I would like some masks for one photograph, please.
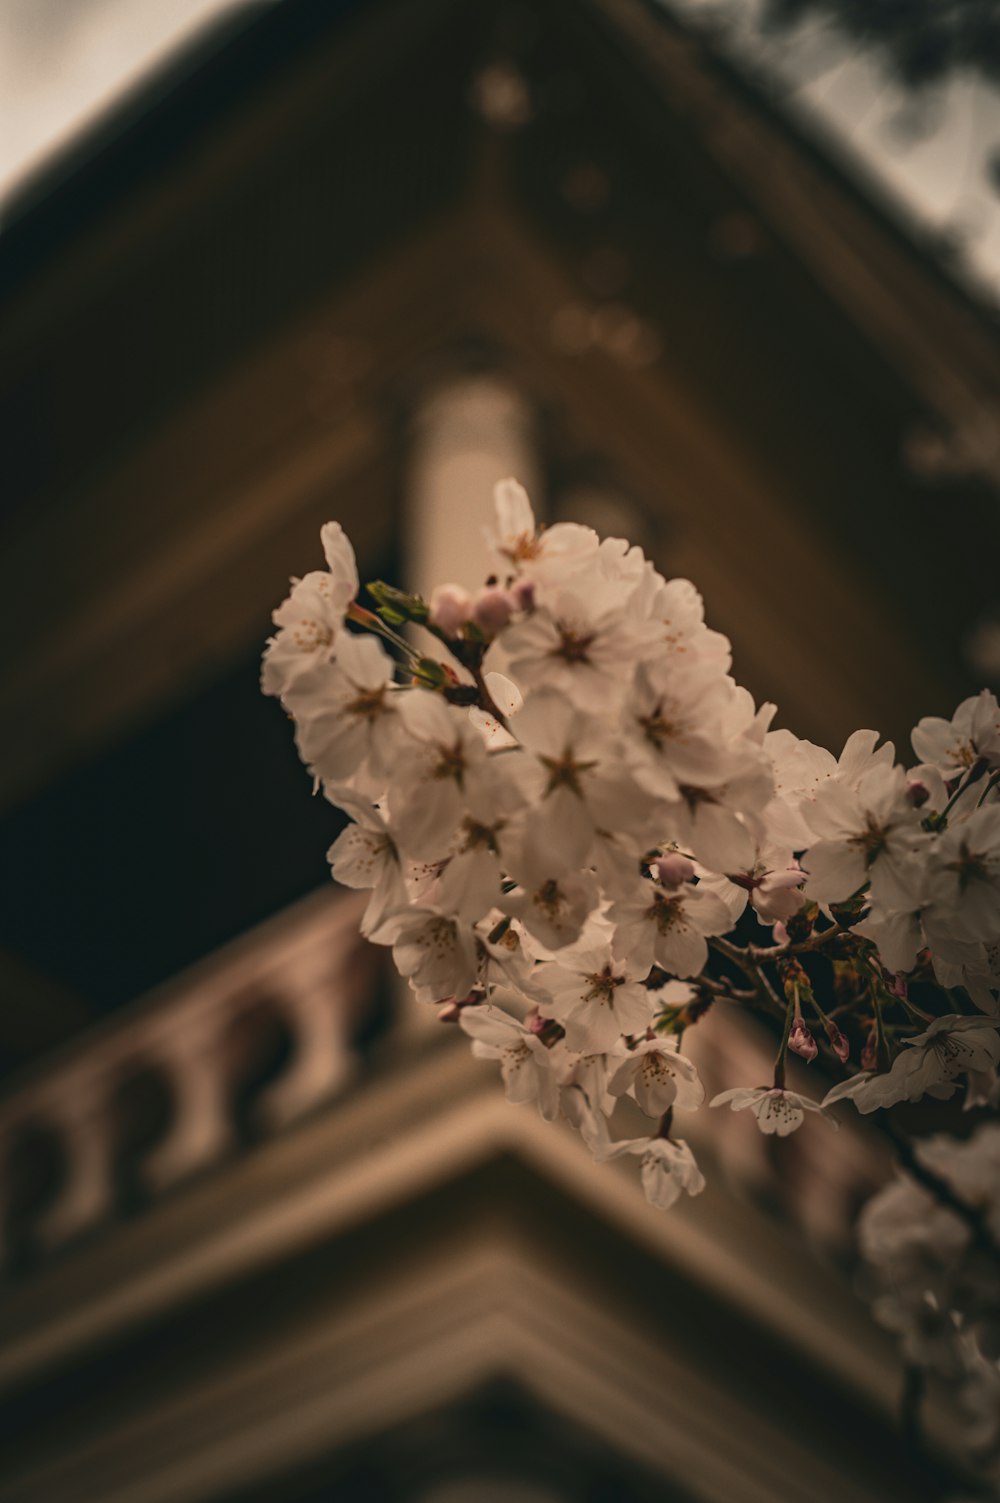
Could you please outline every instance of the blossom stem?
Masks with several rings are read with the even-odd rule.
[[[890,1058],[888,1041],[885,1031],[881,1007],[881,1001],[877,992],[874,988],[871,995],[876,1041],[876,1055],[878,1067],[883,1070],[888,1068]]]
[[[899,1003],[910,1017],[926,1025],[934,1021],[934,1015],[925,1012],[899,991],[891,991],[885,986],[883,971],[874,956],[868,956],[868,966],[874,978],[873,995],[877,995],[878,999],[886,1004]]]
[[[949,813],[960,797],[982,776],[987,764],[985,759],[979,759],[971,768],[955,789],[941,813],[933,816],[930,820],[924,822],[926,828],[939,831],[945,827]]]
[[[793,1020],[796,1014],[797,1004],[797,994],[796,1002],[787,1004],[785,1011],[785,1019],[783,1033],[774,1069],[774,1088],[783,1089],[785,1082],[785,1073],[790,1034]]]
[[[757,995],[755,991],[750,989],[741,990],[733,987],[729,984],[701,974],[697,979],[696,984],[699,988],[703,988],[722,1000],[727,1000],[737,1004],[741,1003],[752,1002]]]
[[[374,613],[352,601],[346,612],[346,618],[363,627],[380,635],[395,646],[407,656],[410,661],[416,661],[420,655],[415,648],[387,625]]]
[[[977,803],[977,808],[982,806],[988,797],[990,793],[1000,786],[1000,769],[991,775]]]
[[[847,926],[835,922],[833,926],[800,942],[789,941],[780,945],[768,947],[749,946],[749,953],[756,961],[769,962],[789,956],[819,951],[832,941],[851,932]]]
[[[784,1007],[768,981],[764,973],[747,952],[720,936],[711,936],[708,941],[710,946],[744,973],[751,982],[760,1008],[771,1016],[784,1017]]]

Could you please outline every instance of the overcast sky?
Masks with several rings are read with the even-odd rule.
[[[226,13],[275,0],[0,0],[0,205],[25,177],[132,88],[169,56]]]
[[[1000,153],[1000,91],[961,75],[928,95],[917,111],[874,58],[853,52],[828,25],[811,20],[792,36],[762,41],[754,23],[762,0],[726,0],[727,36],[736,58],[753,68],[775,98],[822,135],[831,149],[880,184],[918,224],[946,236],[958,246],[957,265],[983,295],[1000,304],[1000,195],[989,186],[986,169],[992,153]],[[282,2],[278,0],[0,0],[0,208],[23,179],[179,48],[226,12]],[[719,0],[660,0],[675,12],[703,21],[720,14]]]
[[[767,86],[774,99],[808,125],[831,152],[863,176],[873,179],[921,228],[934,230],[955,245],[959,265],[987,299],[1000,304],[1000,193],[991,185],[988,168],[992,156],[1000,157],[1000,90],[967,74],[954,74],[946,84],[914,97],[897,84],[876,54],[860,52],[827,21],[812,16],[793,34],[763,37],[757,25],[763,0],[661,0],[671,11],[706,24],[724,17],[712,33]]]

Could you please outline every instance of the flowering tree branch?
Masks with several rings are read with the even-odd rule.
[[[898,1103],[964,1094],[965,1105],[995,1113],[1000,1097],[1000,707],[987,691],[963,702],[951,720],[928,716],[912,732],[916,764],[906,769],[873,731],[855,731],[838,757],[771,725],[774,706],[758,707],[731,676],[729,642],[705,625],[701,599],[688,581],[664,579],[635,547],[568,523],[540,529],[519,485],[500,484],[490,573],[478,594],[444,584],[426,601],[378,581],[368,587],[375,610],[361,606],[353,550],[335,522],[322,529],[327,568],[295,581],[263,660],[263,685],[293,716],[299,752],[328,797],[353,817],[328,854],[337,880],[372,891],[362,928],[374,943],[390,946],[415,995],[469,1035],[475,1054],[498,1061],[508,1097],[570,1121],[597,1159],[636,1155],[649,1200],[665,1208],[706,1183],[677,1125],[706,1095],[682,1039],[720,1001],[761,1014],[779,1038],[772,1078],[723,1089],[709,1104],[748,1112],[761,1132],[784,1136],[846,1100],[861,1114],[879,1113],[897,1150],[902,1177],[868,1204],[859,1227],[862,1251],[884,1288],[875,1305],[915,1367],[955,1373],[973,1410],[1000,1387],[993,1334],[1000,1324],[1000,1124],[986,1120],[966,1141],[940,1137],[911,1142],[888,1113]],[[787,1087],[789,1053],[828,1075],[817,1096]],[[978,1444],[987,1482],[1000,1484],[1000,1420]],[[651,1121],[642,1137],[615,1137],[625,1096]],[[399,629],[420,626],[446,651],[421,653]]]

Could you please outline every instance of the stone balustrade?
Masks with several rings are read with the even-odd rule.
[[[106,1221],[121,1207],[123,1177],[141,1197],[152,1197],[223,1160],[248,1132],[263,1136],[297,1120],[336,1095],[353,1077],[360,1063],[355,1041],[379,999],[379,954],[359,940],[358,923],[365,897],[330,888],[309,896],[92,1031],[15,1082],[0,1103],[0,1178],[7,1268],[33,1261]]]
[[[227,1158],[248,1142],[268,1137],[333,1099],[350,1083],[362,1062],[356,1040],[370,1030],[389,989],[395,990],[400,1044],[416,1048],[421,1033],[446,1037],[433,1008],[419,1007],[380,970],[388,954],[361,942],[358,925],[367,896],[327,888],[313,894],[143,999],[21,1078],[0,1102],[0,1198],[4,1219],[3,1262],[10,1272],[32,1264],[124,1211],[131,1211]],[[836,1254],[849,1247],[852,1213],[886,1174],[885,1155],[867,1138],[810,1119],[805,1130],[779,1141],[761,1136],[748,1114],[721,1109],[684,1117],[683,1131],[735,1188],[797,1221],[821,1249]],[[719,1006],[688,1038],[687,1045],[704,1081],[707,1098],[733,1084],[756,1084],[770,1078],[775,1041],[755,1023]],[[791,1084],[816,1097],[825,1086],[795,1061]]]

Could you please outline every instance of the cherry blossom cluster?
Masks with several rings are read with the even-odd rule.
[[[932,1188],[906,1172],[872,1198],[862,1210],[858,1228],[860,1250],[868,1267],[874,1314],[898,1337],[904,1356],[913,1368],[935,1373],[957,1391],[965,1426],[965,1446],[990,1497],[1000,1496],[1000,1264],[1000,1123],[986,1122],[964,1142],[942,1134],[922,1139],[913,1148],[913,1170],[932,1184]],[[945,1187],[945,1202],[934,1191],[934,1181]],[[963,1205],[977,1208],[976,1216],[961,1215]]]
[[[353,550],[337,522],[321,530],[327,567],[293,582],[263,660],[263,691],[281,699],[317,788],[351,820],[328,853],[335,879],[371,893],[361,927],[371,942],[388,947],[415,996],[469,1034],[475,1054],[498,1062],[508,1098],[573,1124],[597,1159],[637,1156],[647,1197],[662,1208],[706,1185],[677,1117],[702,1107],[707,1092],[683,1044],[707,1010],[735,1005],[770,1020],[778,1048],[767,1080],[732,1084],[708,1104],[747,1112],[762,1133],[784,1136],[845,1100],[865,1115],[930,1096],[993,1113],[1000,1102],[1000,709],[989,691],[963,701],[951,719],[925,717],[911,733],[915,765],[904,767],[873,730],[855,731],[838,756],[771,724],[775,713],[734,681],[728,640],[705,624],[701,597],[688,580],[664,578],[638,548],[574,524],[538,526],[525,491],[512,479],[498,485],[482,589],[443,584],[426,600],[376,581],[362,604]],[[965,1144],[938,1136],[902,1153],[909,1174],[869,1204],[860,1231],[877,1290],[877,1307],[915,1365],[960,1376],[965,1400],[994,1419],[973,1437],[986,1454],[997,1442],[1000,1227],[1000,1127],[988,1125]],[[819,1088],[811,1095],[786,1087],[788,1053],[816,1066]],[[647,1120],[646,1130],[618,1137],[622,1125]]]
[[[664,578],[638,548],[570,523],[539,527],[522,487],[510,480],[498,485],[489,577],[478,594],[444,584],[427,601],[378,583],[368,586],[374,609],[361,605],[354,551],[336,522],[321,531],[327,567],[294,582],[264,657],[263,690],[280,697],[294,721],[298,749],[325,795],[353,819],[328,853],[336,880],[372,891],[362,927],[372,942],[388,946],[417,998],[461,1023],[477,1054],[498,1060],[509,1097],[572,1121],[596,1155],[637,1154],[648,1196],[662,1207],[705,1184],[686,1142],[674,1134],[674,1112],[699,1108],[706,1092],[682,1048],[684,1031],[720,999],[772,1014],[782,1034],[772,1079],[725,1090],[709,1104],[750,1111],[761,1131],[784,1135],[845,1097],[862,1113],[964,1087],[969,1103],[997,1104],[1000,1042],[1000,709],[988,691],[963,702],[952,719],[924,718],[912,734],[917,763],[906,770],[872,730],[853,733],[838,757],[771,724],[774,706],[758,706],[730,674],[730,643],[705,624],[701,598],[688,580]],[[821,1100],[785,1088],[788,1051],[842,1076]],[[625,1095],[657,1124],[646,1136],[615,1141],[608,1120]]]

